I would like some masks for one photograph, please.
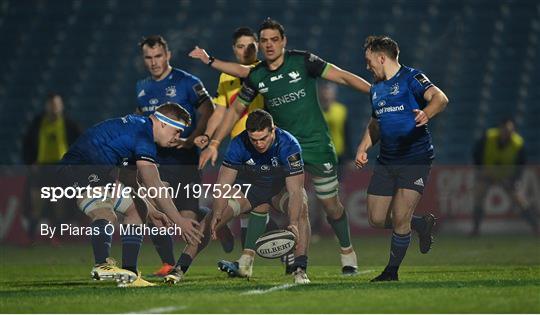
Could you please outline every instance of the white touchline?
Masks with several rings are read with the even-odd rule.
[[[288,289],[289,288],[296,286],[298,284],[283,284],[285,285],[276,286],[266,289],[258,289],[247,291],[240,294],[242,295],[246,295],[263,294],[275,291]]]
[[[169,312],[186,309],[188,307],[184,306],[167,306],[165,307],[160,307],[143,310],[135,312],[130,312],[126,314],[157,314],[162,313]]]

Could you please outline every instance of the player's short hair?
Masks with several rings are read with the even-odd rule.
[[[152,48],[156,46],[157,45],[164,47],[165,51],[169,50],[167,42],[161,35],[148,35],[150,36],[143,37],[139,43],[139,47],[142,49],[144,45],[146,45]]]
[[[156,111],[159,112],[164,115],[175,120],[179,120],[184,121],[187,126],[191,125],[191,116],[188,111],[178,104],[173,102],[168,102],[161,105],[156,108]]]
[[[58,92],[54,91],[50,91],[47,93],[46,100],[47,101],[53,100],[55,97],[59,97],[62,98],[62,95]]]
[[[262,31],[266,29],[271,29],[278,30],[281,36],[281,38],[284,38],[285,34],[285,29],[282,24],[281,24],[275,20],[274,20],[269,17],[267,17],[262,23],[260,26],[258,32],[260,36],[261,31]]]
[[[245,36],[252,37],[256,40],[254,41],[258,41],[258,37],[257,35],[251,28],[247,27],[238,27],[234,32],[232,37],[232,41],[233,45],[237,43],[236,42],[240,37]]]
[[[253,132],[265,130],[268,127],[271,131],[274,127],[273,118],[267,111],[261,109],[257,109],[250,113],[249,113],[248,117],[246,121],[246,130],[249,132]]]
[[[386,54],[389,58],[397,59],[400,51],[397,42],[387,36],[376,36],[372,35],[367,37],[363,46],[365,51],[369,49],[373,52],[382,52]]]
[[[505,116],[504,116],[500,121],[499,125],[503,126],[507,124],[507,123],[511,123],[515,125],[515,118],[513,116],[509,115]]]

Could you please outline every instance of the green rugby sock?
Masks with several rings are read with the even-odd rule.
[[[255,244],[257,239],[264,233],[266,229],[266,225],[268,214],[266,213],[257,213],[252,211],[249,215],[249,224],[247,228],[246,239],[244,244],[244,248],[247,249],[255,250]]]
[[[346,211],[344,210],[342,215],[338,220],[334,220],[327,216],[327,220],[333,229],[335,234],[337,237],[342,248],[347,248],[351,246],[350,234],[348,218]]]

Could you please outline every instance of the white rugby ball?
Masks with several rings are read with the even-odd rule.
[[[256,244],[256,251],[258,255],[264,258],[273,259],[278,258],[291,252],[294,248],[296,244],[294,233],[290,231],[286,230],[275,230],[266,233],[262,235],[257,239]]]

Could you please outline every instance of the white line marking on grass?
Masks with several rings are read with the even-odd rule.
[[[361,271],[358,271],[357,275],[358,274],[367,274],[375,271],[373,270],[365,270]]]
[[[171,312],[185,309],[188,307],[184,306],[167,306],[165,307],[161,307],[153,308],[135,312],[130,312],[126,314],[158,314],[167,312]]]
[[[283,284],[285,285],[276,286],[266,289],[258,289],[247,291],[240,294],[242,295],[248,295],[263,294],[280,290],[285,290],[292,287],[296,286],[298,284]]]

